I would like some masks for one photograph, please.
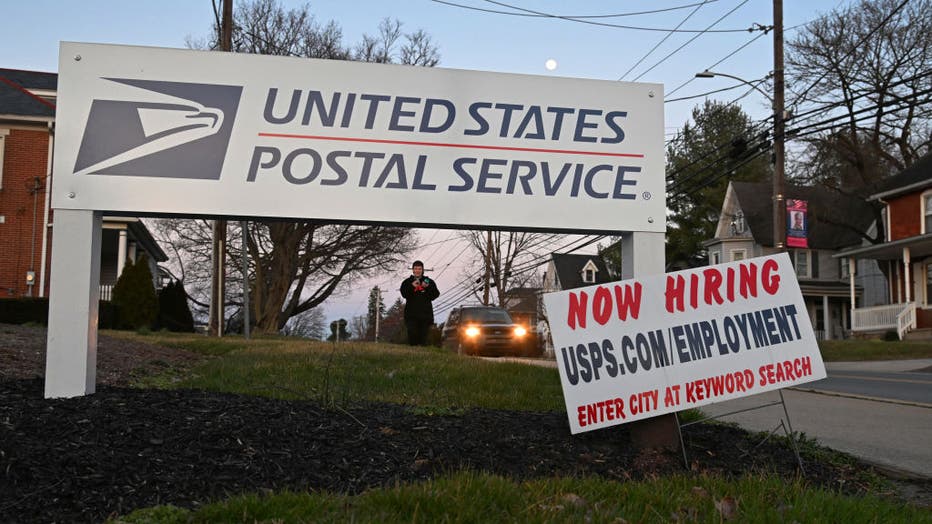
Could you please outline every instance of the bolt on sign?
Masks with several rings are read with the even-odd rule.
[[[662,86],[657,85],[243,54],[64,42],[61,46],[53,208],[142,214],[296,218],[451,227],[493,226],[503,228],[583,232],[665,231],[665,205]]]
[[[825,378],[825,368],[789,255],[783,254],[559,292],[544,295],[571,430],[573,434],[765,392]]]

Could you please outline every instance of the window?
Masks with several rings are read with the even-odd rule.
[[[735,250],[731,250],[730,254],[732,262],[744,260],[746,257],[746,249],[737,249]]]
[[[922,233],[932,233],[932,192],[925,192],[922,196],[923,220],[922,224],[923,226]]]
[[[927,305],[930,303],[930,298],[932,298],[932,264],[925,264],[926,279],[925,292],[926,292],[925,301]]]
[[[592,260],[589,260],[584,266],[581,271],[581,276],[584,283],[596,283],[596,275],[597,269],[595,265]]]
[[[849,272],[849,259],[840,259],[839,262],[840,266],[839,267],[839,272],[840,278],[844,280],[848,280],[850,275]]]
[[[746,230],[746,225],[744,216],[742,211],[738,211],[733,217],[730,225],[731,231],[733,236],[743,235]]]
[[[716,265],[721,263],[721,253],[717,251],[715,251],[711,253],[711,263],[712,265]]]
[[[0,189],[4,188],[3,187],[3,169],[4,157],[5,141],[5,137],[11,132],[7,129],[0,129]]]
[[[793,261],[796,271],[797,277],[810,278],[810,252],[807,250],[793,250]]]

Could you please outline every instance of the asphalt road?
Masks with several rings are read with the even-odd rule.
[[[932,408],[932,373],[922,372],[883,372],[850,370],[846,371],[828,370],[828,378],[794,388],[803,391],[815,391],[827,393],[836,393],[870,399],[909,403]]]

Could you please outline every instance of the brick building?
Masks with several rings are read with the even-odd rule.
[[[29,296],[44,297],[49,295],[49,274],[54,217],[50,205],[50,190],[54,144],[55,108],[57,74],[0,68],[0,298]],[[168,259],[139,218],[105,217],[102,241],[101,272],[102,298],[106,299],[127,258],[137,259],[144,253],[148,254],[153,275],[159,274],[156,264]]]

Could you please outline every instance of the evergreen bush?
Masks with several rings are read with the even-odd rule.
[[[153,283],[147,257],[144,255],[135,263],[128,261],[113,290],[112,301],[117,311],[117,327],[121,329],[128,329],[135,330],[145,327],[150,328],[157,318],[159,309],[158,298]]]
[[[172,281],[158,293],[159,310],[156,330],[165,329],[176,332],[194,332],[194,323],[193,316],[188,304],[187,297],[183,284],[178,281]]]

